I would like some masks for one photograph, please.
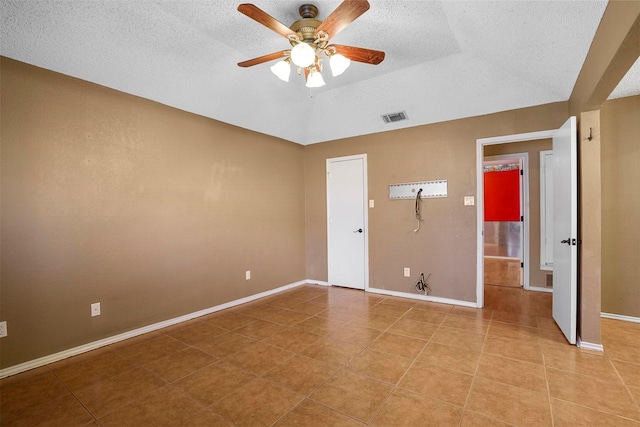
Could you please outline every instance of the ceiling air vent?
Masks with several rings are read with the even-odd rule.
[[[386,114],[387,115],[382,115],[382,117],[385,123],[390,123],[405,120],[408,118],[406,114],[406,112],[402,111],[401,112]]]

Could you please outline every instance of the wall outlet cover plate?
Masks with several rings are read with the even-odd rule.
[[[101,309],[99,301],[98,303],[92,303],[91,306],[91,315],[92,317],[99,316],[101,313]]]

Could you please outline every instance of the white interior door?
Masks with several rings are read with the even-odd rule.
[[[360,289],[365,289],[368,277],[367,243],[366,190],[366,155],[359,155],[331,159],[327,159],[327,185],[328,253],[328,278],[330,284]]]
[[[576,344],[577,302],[577,272],[578,250],[577,205],[577,141],[576,118],[572,116],[553,136],[553,261],[553,317],[570,343]]]

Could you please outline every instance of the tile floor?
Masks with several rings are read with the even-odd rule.
[[[484,267],[484,284],[489,285],[505,286],[519,288],[523,286],[523,270],[520,258],[495,257],[491,256],[485,256],[483,265]]]
[[[0,425],[5,426],[350,426],[640,426],[640,325],[603,319],[604,354],[577,349],[567,344],[550,317],[550,294],[530,294],[519,289],[486,287],[486,308],[481,310],[381,296],[352,290],[306,285],[281,294],[138,337],[1,380],[0,385]]]

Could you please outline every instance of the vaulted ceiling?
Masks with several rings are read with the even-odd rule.
[[[370,9],[330,41],[385,51],[386,59],[376,66],[354,62],[344,74],[335,78],[325,69],[326,87],[309,90],[294,71],[288,84],[279,80],[269,71],[270,62],[245,69],[237,66],[240,61],[289,48],[288,40],[236,11],[240,1],[201,0],[1,0],[2,55],[211,118],[301,144],[307,144],[560,101],[568,100],[604,11],[607,1],[424,1],[370,0]],[[255,5],[288,26],[299,18],[298,9],[304,2],[317,5],[321,21],[339,5],[341,0],[253,0]],[[408,120],[385,125],[380,115],[405,110]],[[622,97],[637,89],[633,79],[621,82]]]

